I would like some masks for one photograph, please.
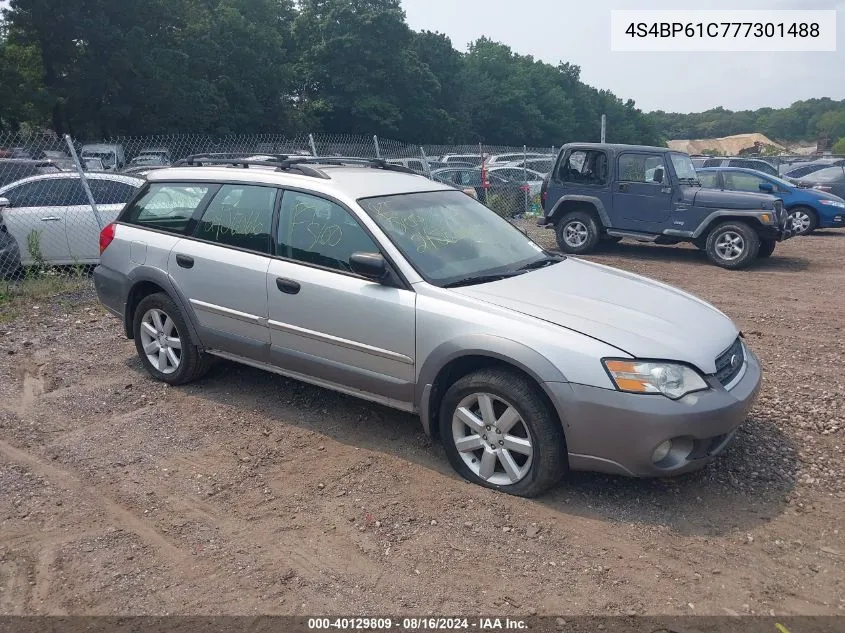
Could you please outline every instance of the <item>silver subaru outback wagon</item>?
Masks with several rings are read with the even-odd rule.
[[[267,157],[263,160],[213,161],[159,170],[100,237],[101,261],[94,274],[100,301],[122,321],[150,375],[175,386],[200,378],[214,358],[228,359],[420,415],[424,431],[439,438],[454,469],[469,481],[516,495],[535,496],[556,483],[571,468],[640,477],[673,475],[698,469],[726,449],[761,387],[761,366],[732,321],[716,308],[680,290],[627,272],[545,251],[511,224],[462,192],[380,161]]]

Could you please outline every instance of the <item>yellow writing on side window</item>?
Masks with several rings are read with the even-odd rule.
[[[227,235],[235,236],[242,235],[246,236],[266,234],[260,211],[243,211],[231,208],[224,208],[211,219],[204,219],[203,222],[206,226],[204,232],[213,234],[214,240]]]

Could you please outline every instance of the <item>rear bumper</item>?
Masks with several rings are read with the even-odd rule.
[[[681,474],[699,469],[714,459],[726,448],[745,419],[760,389],[761,375],[759,360],[749,349],[743,376],[729,392],[712,378],[710,390],[691,394],[675,402],[662,396],[645,396],[568,383],[546,383],[563,421],[569,455],[570,467],[574,470],[596,471],[638,477],[661,477]],[[652,459],[656,448],[667,441],[672,441],[672,448],[668,455],[657,463]]]
[[[128,281],[125,275],[105,267],[103,265],[99,265],[94,269],[93,276],[95,287],[99,300],[104,307],[124,321],[125,317],[126,305],[129,287]]]
[[[19,248],[13,236],[5,231],[0,232],[0,278],[13,275],[17,272],[21,265],[21,261]]]

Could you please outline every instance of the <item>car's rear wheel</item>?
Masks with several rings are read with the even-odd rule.
[[[800,235],[808,235],[814,231],[818,226],[818,219],[816,213],[811,209],[807,207],[795,207],[789,211],[789,220],[792,225],[793,234],[797,236]]]
[[[517,496],[532,497],[541,494],[559,481],[568,469],[567,455],[562,427],[555,414],[529,379],[515,372],[504,369],[491,368],[478,371],[461,378],[450,387],[442,400],[439,418],[440,434],[448,459],[457,472],[469,481]]]
[[[600,235],[596,220],[591,214],[583,211],[575,211],[565,215],[556,225],[555,229],[558,247],[563,252],[569,254],[585,254],[593,251],[600,238]]]
[[[758,252],[758,258],[766,258],[770,257],[773,253],[776,247],[777,242],[774,240],[763,240],[761,243],[760,248]]]
[[[169,296],[163,293],[157,293],[148,296],[141,300],[136,309],[133,319],[134,340],[139,357],[146,370],[157,380],[173,385],[183,384],[196,380],[206,373],[211,363],[211,359],[198,348],[192,338],[184,318],[179,309]]]
[[[742,222],[729,221],[716,226],[709,234],[707,240],[707,255],[711,262],[721,267],[729,269],[742,269],[751,264],[757,256],[760,249],[761,241],[759,236],[749,225]]]

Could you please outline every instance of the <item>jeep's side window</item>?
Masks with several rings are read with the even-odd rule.
[[[223,185],[209,205],[197,226],[195,236],[201,239],[263,253],[270,253],[270,235],[277,191],[275,187],[239,185]]]
[[[338,204],[323,198],[295,191],[285,191],[282,200],[276,244],[276,255],[341,271],[350,271],[349,259],[354,252],[377,253],[381,251],[354,217]]]
[[[618,161],[618,178],[620,181],[641,183],[662,184],[666,179],[666,171],[664,161],[662,155],[637,154],[627,153],[619,156]]]
[[[128,208],[122,219],[129,223],[151,228],[177,233],[184,233],[188,224],[194,213],[201,205],[210,191],[212,186],[203,184],[159,183],[153,183],[143,196]]]
[[[607,157],[605,152],[596,150],[575,150],[562,162],[558,171],[559,179],[564,182],[582,185],[595,186],[602,186],[607,184],[608,171],[607,166]]]

